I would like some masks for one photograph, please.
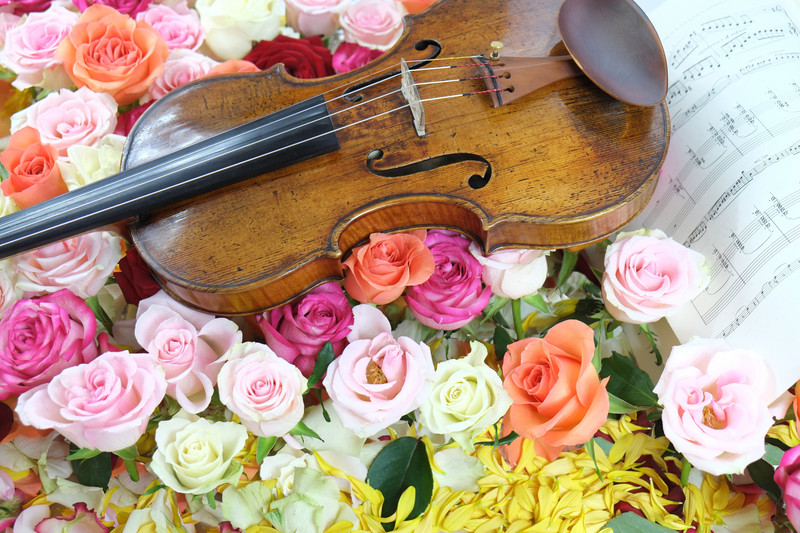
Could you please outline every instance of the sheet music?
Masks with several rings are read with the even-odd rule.
[[[732,345],[756,350],[769,360],[784,390],[800,379],[800,166],[800,6],[795,0],[725,0],[721,1],[669,0],[647,12],[663,41],[669,70],[668,106],[673,124],[671,141],[654,198],[631,227],[657,228],[705,255],[711,267],[711,281],[707,290],[669,322],[681,342],[695,336],[728,338]]]

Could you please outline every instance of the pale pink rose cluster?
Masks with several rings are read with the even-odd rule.
[[[348,5],[339,18],[340,24],[344,32],[345,41],[352,42],[364,47],[372,49],[387,50],[400,38],[404,29],[403,17],[406,13],[405,9],[401,3],[390,0],[357,0]]]
[[[40,429],[54,429],[79,447],[113,452],[132,446],[145,432],[149,419],[157,405],[163,400],[167,385],[163,370],[154,359],[146,354],[131,354],[126,351],[104,353],[90,362],[65,369],[46,383],[26,392],[19,396],[16,410],[22,423]]]
[[[237,343],[241,342],[242,334],[235,322],[225,318],[218,318],[189,308],[172,299],[162,290],[154,295],[141,301],[138,306],[134,332],[135,338],[142,348],[163,368],[167,385],[166,393],[177,400],[183,409],[190,413],[198,413],[209,405],[221,366],[225,362],[220,358]]]
[[[604,262],[605,268],[602,283],[602,292],[606,308],[613,317],[623,322],[635,324],[649,323],[671,314],[700,294],[709,282],[708,268],[703,255],[678,243],[659,230],[643,230],[636,232],[621,232],[615,241],[607,248]]]
[[[183,0],[173,5],[152,3],[143,11],[136,15],[136,20],[148,22],[166,40],[169,50],[180,49],[197,50],[201,45],[205,37],[205,33],[200,23],[199,13],[188,7],[186,1]]]
[[[174,89],[205,76],[219,63],[205,55],[188,49],[175,49],[170,52],[165,61],[163,73],[154,80],[142,102],[159,99]]]
[[[20,90],[33,86],[40,86],[45,80],[45,75],[50,75],[57,79],[65,78],[65,74],[59,75],[56,71],[61,67],[61,61],[54,58],[56,50],[78,19],[78,14],[54,4],[44,12],[31,13],[20,22],[6,31],[4,48],[0,52],[0,63],[17,75],[12,84]],[[56,83],[55,87],[67,85]]]
[[[349,0],[286,0],[286,15],[288,24],[303,35],[308,36],[318,35],[331,36],[339,27],[339,15],[348,6]]]
[[[788,393],[780,394],[775,387],[773,374],[760,355],[752,351],[732,348],[723,340],[697,339],[673,348],[660,378],[654,390],[663,406],[662,418],[664,434],[674,446],[694,466],[714,475],[742,473],[747,466],[765,454],[765,435],[773,423],[773,417],[782,418],[792,400]]]
[[[353,308],[355,321],[348,339],[350,342],[339,357],[332,362],[322,383],[331,398],[333,407],[343,426],[363,438],[370,436],[400,420],[402,416],[417,409],[430,393],[434,377],[434,370],[430,349],[426,344],[402,336],[395,339],[391,332],[390,323],[380,310],[366,303]]]

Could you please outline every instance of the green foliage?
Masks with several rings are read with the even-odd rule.
[[[773,466],[768,463],[765,459],[759,459],[748,466],[746,470],[755,484],[766,492],[774,502],[778,503],[782,502],[782,491],[780,487],[774,480],[774,474],[775,470]]]
[[[650,521],[633,512],[628,512],[618,515],[608,522],[606,527],[611,528],[614,533],[667,533],[672,531],[662,526]]]
[[[604,358],[601,365],[600,378],[610,377],[607,386],[607,391],[619,399],[633,406],[644,408],[655,406],[658,400],[657,396],[653,391],[654,385],[649,375],[637,366],[634,361],[614,351],[611,357]]]
[[[8,171],[2,163],[0,163],[0,181],[2,181],[8,178],[9,177],[9,173]]]
[[[508,345],[514,341],[506,329],[499,326],[495,328],[492,341],[495,348],[495,356],[498,361],[502,360],[507,350]]]
[[[96,450],[78,449],[74,444],[70,444],[70,450],[71,454],[68,458],[79,483],[83,485],[97,487],[106,490],[112,473],[112,454]]]
[[[293,429],[288,432],[292,435],[298,436],[309,437],[314,438],[322,441],[321,437],[315,432],[310,428],[301,420],[297,424]]]
[[[380,491],[384,497],[384,504],[381,512],[384,517],[389,516],[395,512],[401,495],[409,486],[413,486],[415,490],[415,503],[412,511],[407,518],[412,519],[423,513],[427,508],[431,501],[433,489],[433,476],[425,445],[419,440],[412,437],[402,437],[388,444],[375,458],[369,468],[366,479],[370,486]]]
[[[311,389],[321,380],[329,365],[333,360],[335,356],[331,342],[329,341],[324,344],[317,357],[314,368],[308,380],[308,388]]]
[[[575,252],[565,249],[563,251],[563,257],[557,283],[557,287],[560,288],[565,283],[567,279],[574,270],[578,260],[579,252]]]
[[[256,460],[259,465],[263,462],[264,458],[268,455],[276,443],[278,437],[272,436],[270,437],[258,437],[257,441]]]

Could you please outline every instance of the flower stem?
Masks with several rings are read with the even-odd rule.
[[[523,339],[524,335],[524,331],[522,326],[521,311],[521,301],[518,299],[512,299],[511,303],[512,305],[512,311],[514,324],[517,340]]]

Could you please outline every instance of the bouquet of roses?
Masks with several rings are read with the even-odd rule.
[[[163,293],[129,242],[108,231],[92,232],[0,261],[0,525],[15,531],[503,531],[725,531],[746,526],[760,531],[800,526],[795,395],[775,389],[772,372],[759,354],[706,338],[673,347],[655,384],[635,358],[662,358],[651,324],[687,305],[709,283],[705,258],[655,230],[628,232],[595,246],[604,267],[594,269],[581,254],[568,250],[504,250],[489,254],[460,233],[438,229],[373,235],[344,258],[342,282],[323,283],[295,301],[257,315],[234,320],[190,309]],[[118,172],[125,136],[138,116],[154,101],[181,85],[214,74],[263,70],[281,62],[293,76],[314,78],[358,68],[390,48],[402,33],[404,13],[422,10],[431,2],[380,0],[195,0],[0,1],[0,90],[3,94],[0,216],[25,208]],[[630,342],[642,337],[649,349],[633,349]]]

